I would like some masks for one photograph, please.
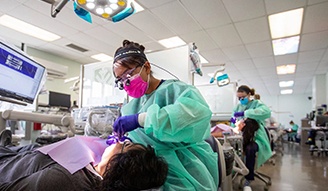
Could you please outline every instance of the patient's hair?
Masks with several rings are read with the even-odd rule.
[[[255,142],[254,135],[255,137],[255,132],[259,129],[259,125],[257,121],[253,119],[249,118],[248,118],[244,121],[245,125],[243,129],[242,128],[243,136],[243,150],[245,153],[246,149],[247,145],[248,145],[253,142]]]
[[[102,184],[100,190],[105,191],[136,191],[149,189],[154,188],[158,188],[163,185],[166,179],[168,171],[168,166],[164,159],[160,157],[156,156],[153,148],[149,146],[147,147],[141,146],[143,147],[135,147],[130,149],[125,152],[114,155],[109,161],[107,165],[105,175],[104,173]]]

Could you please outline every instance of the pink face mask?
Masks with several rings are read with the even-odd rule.
[[[129,78],[130,82],[129,85],[126,85],[126,83],[124,83],[124,89],[127,93],[130,96],[135,98],[139,98],[143,96],[147,90],[148,89],[149,79],[149,74],[148,77],[148,81],[146,82],[141,78],[140,74],[143,68],[143,66],[139,73]]]

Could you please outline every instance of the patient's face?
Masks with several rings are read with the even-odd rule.
[[[136,144],[129,141],[125,141],[125,142],[121,144],[122,143],[113,144],[106,148],[102,156],[102,160],[106,160],[107,161],[116,154],[125,152],[129,150],[136,149],[144,149],[145,151],[145,147],[144,146],[140,144]]]

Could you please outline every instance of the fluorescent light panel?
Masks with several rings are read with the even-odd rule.
[[[280,81],[279,84],[280,87],[290,87],[294,85],[294,81]]]
[[[101,54],[98,54],[91,56],[93,58],[100,61],[106,61],[113,60],[113,57],[107,55],[103,53],[99,53]]]
[[[186,44],[182,39],[177,36],[169,38],[166,39],[163,39],[159,41],[158,42],[162,45],[167,48],[171,48],[181,46]]]
[[[303,8],[293,10],[275,14],[269,16],[269,22],[271,34],[272,39],[280,38],[284,37],[297,35],[300,34],[302,22],[303,14]]]
[[[277,74],[280,75],[287,74],[291,74],[295,73],[296,65],[294,64],[290,64],[288,65],[284,65],[278,66],[276,67],[277,71]]]
[[[298,51],[299,43],[300,36],[295,36],[293,37],[285,38],[281,39],[277,39],[272,41],[273,48],[274,54],[275,56],[288,54],[295,53]]]
[[[281,90],[280,93],[283,94],[292,94],[293,92],[293,90],[291,89],[284,89],[286,90]]]
[[[45,30],[30,24],[15,18],[8,15],[4,15],[0,17],[0,24],[7,27],[22,33],[29,35],[48,42],[56,40],[60,38],[62,38],[61,37],[53,33],[49,32]]]

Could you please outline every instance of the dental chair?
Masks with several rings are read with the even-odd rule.
[[[254,174],[256,180],[256,178],[258,179],[265,183],[264,191],[268,191],[269,189],[269,185],[270,187],[272,183],[271,181],[271,177],[265,174],[258,172],[257,163],[256,161],[255,165]],[[235,176],[242,175],[242,179],[241,177],[239,184],[239,189],[243,189],[243,183],[245,179],[244,176],[248,174],[248,172],[245,174],[243,174],[239,173]],[[270,135],[270,133],[268,129],[266,127],[265,129],[270,143],[273,141]],[[275,163],[271,161],[276,154],[277,153],[273,152],[272,153],[271,157],[266,161],[268,161],[274,165],[275,165]],[[272,152],[273,150],[273,148],[271,147]],[[273,146],[272,145],[272,144],[269,145]]]
[[[220,181],[219,179],[219,190],[222,191],[233,191],[232,183],[234,178],[233,176],[234,172],[235,174],[240,173],[238,174],[244,175],[248,174],[248,170],[233,148],[227,140],[227,135],[228,137],[229,133],[223,133],[224,135],[224,141],[223,146],[216,138],[212,136],[205,140],[208,142],[212,148],[214,152],[218,153],[218,168]]]

